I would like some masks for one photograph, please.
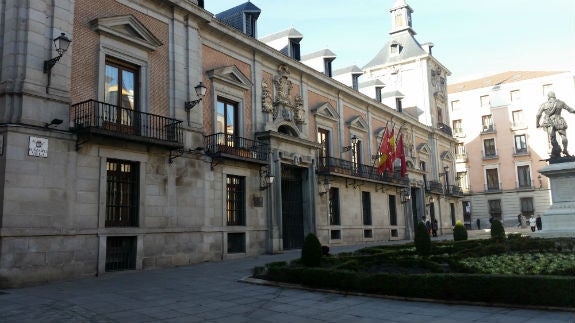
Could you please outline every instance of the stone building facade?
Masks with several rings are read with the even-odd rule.
[[[3,37],[0,97],[0,286],[7,287],[102,274],[110,272],[176,266],[301,248],[305,234],[314,233],[328,246],[413,238],[414,224],[426,213],[438,218],[442,233],[449,233],[456,220],[462,218],[460,197],[454,185],[439,182],[441,165],[452,163],[454,138],[435,124],[424,123],[322,73],[253,38],[254,26],[240,30],[222,21],[193,1],[107,0],[61,0],[28,2],[9,1],[0,7]],[[397,172],[379,175],[374,167],[385,126],[394,123],[404,136],[409,172],[405,178]],[[63,33],[72,41],[66,52],[55,54],[53,40]],[[247,19],[241,20],[256,23],[253,5],[248,2]],[[53,67],[44,70],[44,62],[57,56]],[[206,90],[199,98],[196,90]]]

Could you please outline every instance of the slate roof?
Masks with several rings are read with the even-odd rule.
[[[331,51],[328,49],[324,49],[315,52],[304,55],[303,54],[301,59],[302,61],[311,59],[319,57],[325,57],[336,58],[336,54]]]
[[[364,66],[362,70],[377,66],[391,64],[403,61],[410,58],[428,54],[419,43],[409,31],[410,30],[405,30],[391,35],[390,39],[371,61]],[[390,45],[395,42],[399,44],[402,47],[399,55],[390,56]]]
[[[293,39],[297,39],[301,40],[304,36],[294,28],[293,27],[286,30],[275,33],[258,39],[260,40],[260,41],[265,43],[285,37]]]
[[[359,67],[355,65],[352,65],[350,66],[338,69],[333,71],[332,75],[335,76],[337,75],[350,73],[353,74],[363,74],[363,72]]]
[[[254,13],[256,20],[261,12],[261,10],[256,6],[249,1],[232,8],[231,8],[220,13],[216,14],[216,18],[225,23],[241,31],[243,30],[243,14],[247,12]]]
[[[384,87],[385,85],[381,80],[377,79],[373,79],[365,82],[361,82],[359,85],[359,88],[370,87],[368,86]]]
[[[481,88],[490,87],[507,83],[511,83],[525,80],[547,76],[557,74],[563,73],[566,71],[509,71],[500,73],[476,79],[452,84],[448,85],[448,94],[472,90]]]

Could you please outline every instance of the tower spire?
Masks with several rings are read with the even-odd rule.
[[[392,7],[390,11],[392,17],[391,21],[392,27],[390,34],[393,34],[404,30],[408,30],[412,35],[416,34],[412,27],[412,23],[411,14],[413,11],[411,7],[407,4],[405,0],[396,0]]]

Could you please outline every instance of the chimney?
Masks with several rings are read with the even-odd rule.
[[[429,42],[427,43],[425,43],[421,45],[424,50],[430,55],[432,55],[432,48],[434,45],[433,43]]]

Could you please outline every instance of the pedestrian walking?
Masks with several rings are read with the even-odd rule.
[[[542,220],[540,212],[537,216],[536,221],[536,226],[538,231],[542,230]]]
[[[481,223],[480,218],[477,218],[476,223],[478,231],[479,230],[481,229]]]
[[[517,215],[518,219],[518,227],[521,227],[522,225],[522,214],[520,213]]]
[[[433,219],[432,226],[432,235],[433,237],[437,237],[438,223],[436,219]]]
[[[532,214],[529,220],[530,226],[532,232],[535,232],[536,226],[536,220],[533,214]]]

